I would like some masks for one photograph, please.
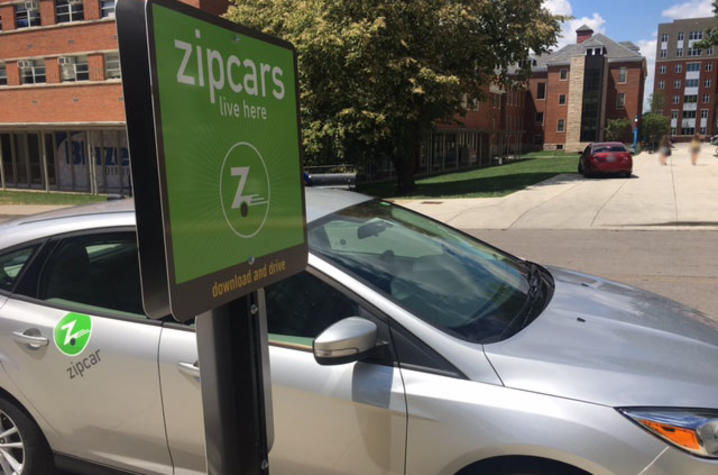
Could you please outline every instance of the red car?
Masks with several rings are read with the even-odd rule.
[[[626,177],[631,177],[633,164],[632,153],[620,142],[603,142],[590,144],[581,154],[578,166],[578,172],[586,177],[588,177],[598,174],[619,174]]]

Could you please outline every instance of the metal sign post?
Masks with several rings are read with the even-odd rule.
[[[135,203],[144,308],[149,317],[160,319],[170,314],[180,321],[196,320],[206,440],[207,469],[210,474],[258,474],[268,472],[268,452],[272,438],[271,400],[266,321],[262,288],[305,269],[307,260],[306,222],[302,184],[296,53],[291,45],[171,0],[119,0],[116,13]]]

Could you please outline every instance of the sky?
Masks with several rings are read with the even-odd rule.
[[[675,19],[705,17],[713,16],[711,0],[550,0],[545,0],[544,5],[553,13],[575,17],[562,25],[562,37],[559,41],[558,47],[575,42],[576,37],[575,30],[584,24],[616,41],[631,41],[639,46],[648,63],[648,75],[645,86],[644,109],[647,108],[654,81],[657,31],[659,23],[669,23]]]

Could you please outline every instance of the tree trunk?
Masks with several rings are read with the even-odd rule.
[[[406,194],[415,190],[416,186],[414,177],[419,159],[420,147],[420,143],[412,140],[407,144],[402,147],[396,148],[392,158],[397,174],[397,190],[399,194]]]

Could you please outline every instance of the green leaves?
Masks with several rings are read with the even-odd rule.
[[[541,54],[555,43],[561,20],[542,7],[542,0],[299,0],[234,0],[226,15],[229,19],[283,38],[295,44],[299,57],[299,74],[305,153],[311,162],[326,160],[335,162],[370,157],[377,160],[391,157],[400,175],[412,176],[397,167],[412,167],[417,157],[421,139],[437,122],[447,120],[463,112],[462,97],[482,99],[491,81],[502,81],[508,77],[509,68],[524,64],[530,50]]]

